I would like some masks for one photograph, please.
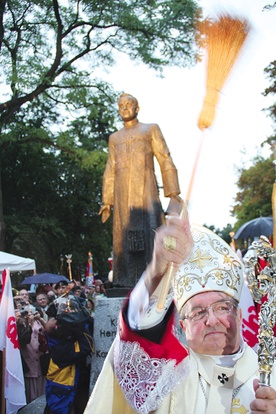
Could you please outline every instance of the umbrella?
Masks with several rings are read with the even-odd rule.
[[[250,237],[269,236],[273,234],[273,218],[274,217],[271,216],[267,217],[260,217],[249,221],[245,223],[235,232],[234,239],[246,239]]]
[[[20,284],[20,285],[31,284],[47,284],[56,283],[60,281],[65,281],[69,283],[69,281],[65,276],[56,274],[47,273],[43,273],[41,274],[36,274],[32,276],[28,277],[25,278]]]

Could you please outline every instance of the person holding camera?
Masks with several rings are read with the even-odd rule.
[[[46,379],[42,372],[40,358],[44,353],[45,349],[41,349],[43,344],[42,339],[44,335],[43,319],[33,306],[30,304],[28,291],[23,289],[19,292],[19,296],[14,300],[20,304],[19,309],[16,305],[17,308],[15,313],[18,333],[18,337],[23,368],[25,385],[26,399],[27,404],[40,396],[45,394]]]

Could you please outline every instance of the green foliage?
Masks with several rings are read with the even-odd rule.
[[[88,102],[86,95],[90,90],[90,96],[98,91],[106,94],[106,99],[110,99],[109,86],[95,77],[95,71],[99,68],[105,68],[113,64],[119,53],[126,53],[131,58],[144,63],[153,68],[160,70],[166,65],[186,66],[194,63],[196,58],[194,19],[198,10],[194,0],[152,1],[73,1],[62,2],[57,0],[37,1],[7,0],[4,21],[5,30],[3,39],[0,71],[3,82],[7,87],[5,100],[4,94],[0,106],[0,127],[6,124],[14,113],[19,111],[20,107],[43,93],[57,106],[68,105],[68,109],[74,110],[87,107]]]
[[[266,96],[270,95],[275,96],[276,92],[276,61],[272,61],[265,69],[265,72],[268,78],[270,79],[271,83],[265,90],[263,94],[265,96]],[[265,110],[269,115],[276,126],[276,100],[275,103]],[[276,127],[274,130],[274,134],[268,138],[265,142],[270,144],[271,146],[275,148],[276,142]]]
[[[208,226],[205,224],[204,223],[204,227],[208,228],[222,238],[226,243],[230,244],[231,242],[231,238],[230,234],[233,230],[232,225],[228,223],[227,226],[222,229],[218,228],[214,228],[216,227],[213,225]]]
[[[35,258],[38,266],[37,271],[59,272],[60,260],[60,255],[72,254],[72,261],[73,276],[79,268],[83,276],[87,258],[87,254],[91,249],[94,259],[94,267],[103,277],[107,275],[109,268],[107,260],[110,254],[112,244],[111,235],[111,222],[103,226],[97,213],[101,203],[101,181],[105,164],[105,158],[98,156],[98,163],[93,163],[92,167],[83,169],[80,163],[73,160],[64,152],[56,153],[45,151],[41,143],[37,142],[32,144],[28,142],[11,145],[5,152],[5,158],[1,157],[3,181],[4,212],[7,226],[7,234],[6,243],[8,250],[21,255]]]
[[[142,62],[161,72],[165,65],[185,66],[194,64],[197,57],[195,20],[200,13],[194,0],[139,0],[135,1],[99,0],[8,0],[1,3],[0,14],[0,74],[1,78],[0,119],[0,162],[2,178],[2,195],[0,186],[0,249],[4,246],[3,235],[6,221],[5,250],[36,259],[39,272],[47,271],[58,272],[60,268],[60,257],[71,253],[73,271],[83,272],[89,250],[93,253],[94,269],[105,275],[109,269],[107,259],[110,255],[112,220],[103,225],[98,214],[101,202],[102,177],[106,162],[108,136],[115,130],[118,119],[116,104],[118,94],[104,79],[104,71],[124,53],[137,62]]]
[[[276,2],[271,3],[273,4],[269,4],[264,7],[264,10],[270,10],[276,7]]]
[[[266,159],[260,156],[256,156],[251,167],[247,169],[241,168],[239,172],[241,174],[237,184],[239,189],[235,199],[235,206],[233,207],[232,214],[236,216],[238,220],[235,224],[235,230],[237,230],[241,225],[250,220],[262,216],[272,216],[272,192],[275,176],[274,166],[272,158]]]

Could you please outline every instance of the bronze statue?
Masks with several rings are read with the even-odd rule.
[[[154,230],[161,225],[164,220],[164,215],[160,199],[154,168],[154,156],[160,165],[165,197],[172,197],[180,194],[177,171],[161,131],[157,124],[146,124],[139,122],[137,118],[139,107],[137,99],[129,94],[122,94],[118,100],[118,111],[124,123],[124,127],[109,136],[109,155],[103,178],[102,205],[99,214],[101,214],[103,223],[108,219],[113,207],[113,282],[122,286],[131,287],[135,285],[151,258],[154,240]]]

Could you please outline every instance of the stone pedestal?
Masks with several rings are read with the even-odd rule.
[[[126,287],[112,287],[114,288],[110,288],[106,289],[106,297],[109,298],[120,298],[127,297],[127,296],[132,288]]]
[[[96,297],[96,301],[94,321],[94,345],[95,351],[92,355],[90,385],[90,391],[91,393],[103,366],[104,361],[116,335],[117,331],[117,322],[120,310],[125,299],[124,297],[111,298],[101,297]]]

